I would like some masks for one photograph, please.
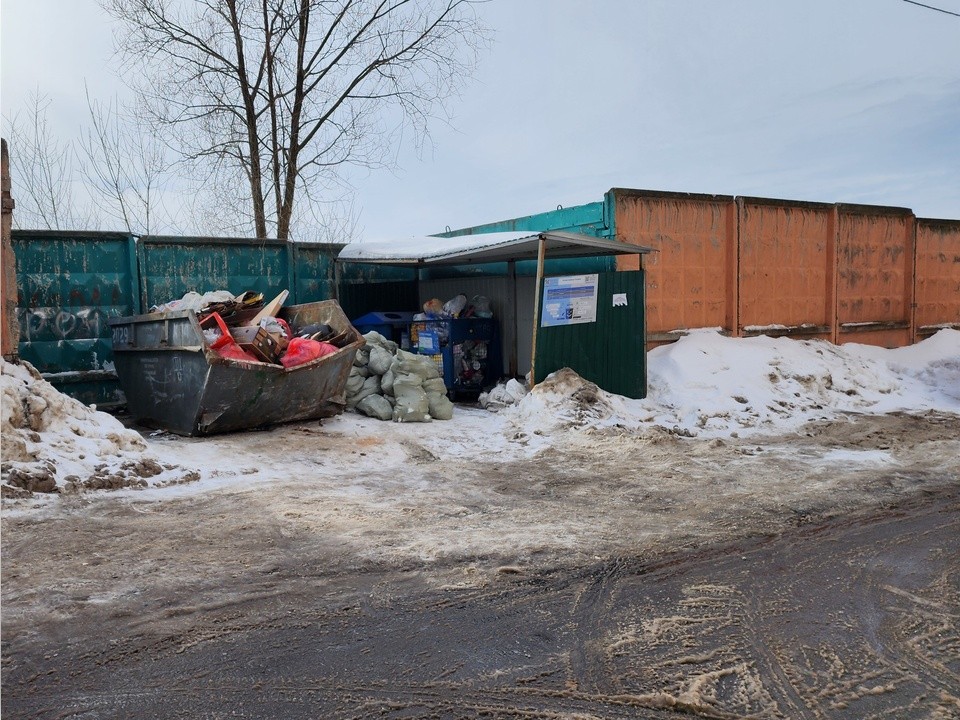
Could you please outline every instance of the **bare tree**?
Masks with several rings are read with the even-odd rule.
[[[83,212],[83,204],[75,202],[73,182],[75,175],[75,153],[71,142],[58,139],[51,129],[48,118],[51,100],[38,92],[29,97],[26,108],[5,121],[8,127],[12,181],[18,205],[14,220],[17,227],[64,230],[82,228],[89,220],[89,215]]]
[[[288,238],[300,204],[317,204],[343,193],[345,166],[383,167],[391,164],[393,146],[402,130],[411,128],[418,142],[424,139],[430,120],[443,112],[443,104],[472,72],[488,36],[475,11],[475,0],[117,0],[102,0],[107,11],[121,23],[119,49],[130,62],[130,76],[156,126],[185,157],[205,166],[210,183],[229,183],[219,193],[228,195],[238,178],[249,188],[246,214],[257,237]]]
[[[128,233],[149,234],[165,227],[165,220],[157,217],[163,210],[161,196],[169,167],[166,150],[156,138],[133,117],[122,113],[115,99],[105,104],[92,99],[85,88],[90,123],[81,134],[80,145],[82,152],[80,171],[85,180],[92,204],[99,212],[99,217],[121,223]]]

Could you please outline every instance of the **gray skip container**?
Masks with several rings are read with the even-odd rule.
[[[246,362],[223,358],[208,346],[194,310],[178,311],[111,319],[115,368],[131,414],[140,424],[190,436],[207,435],[293,421],[330,417],[342,413],[345,406],[345,386],[357,351],[365,342],[334,299],[282,308],[277,314],[295,328],[321,322],[346,337],[338,352],[289,369],[274,364]]]

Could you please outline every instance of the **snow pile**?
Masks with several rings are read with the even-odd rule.
[[[727,338],[712,330],[692,332],[676,342],[648,353],[648,399],[630,400],[607,393],[566,369],[550,376],[508,413],[512,423],[528,433],[542,434],[569,427],[620,425],[633,428],[658,424],[682,435],[714,437],[738,433],[792,431],[808,421],[831,418],[844,413],[883,414],[893,412],[922,412],[930,410],[960,414],[960,331],[945,329],[918,344],[892,350],[856,344],[836,346],[824,341],[802,341],[785,338]]]
[[[147,446],[138,433],[128,430],[112,416],[95,410],[61,393],[46,381],[27,363],[17,365],[2,361],[2,422],[0,426],[2,493],[4,497],[27,496],[34,492],[75,492],[85,489],[156,486],[196,480],[200,475],[173,465],[162,465],[145,453]]]

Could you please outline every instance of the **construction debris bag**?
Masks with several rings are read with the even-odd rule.
[[[360,401],[369,396],[380,393],[380,376],[372,375],[365,379],[361,388],[355,394],[347,396],[347,406],[352,408],[356,406]]]
[[[404,375],[398,377],[394,383],[393,388],[396,399],[396,404],[393,410],[393,420],[397,422],[429,422],[431,418],[429,411],[429,402],[419,380],[416,376]]]
[[[433,419],[442,420],[449,420],[453,418],[454,405],[445,394],[435,393],[430,393],[427,395],[428,401],[428,407],[430,415]]]
[[[365,397],[356,404],[356,410],[368,416],[377,418],[384,421],[391,420],[393,413],[393,408],[389,401],[381,395],[376,394],[372,394]]]
[[[393,361],[393,355],[385,348],[378,345],[370,346],[368,368],[372,373],[379,375],[384,375],[390,368]]]
[[[391,366],[381,377],[381,387],[384,394],[391,395],[393,394],[393,386],[396,378],[394,371]]]
[[[345,393],[348,398],[357,394],[363,386],[366,376],[361,372],[360,368],[352,367],[345,388]]]
[[[433,394],[447,395],[447,389],[444,380],[438,377],[424,381],[422,385],[424,390],[428,395]]]
[[[399,371],[403,373],[413,374],[418,376],[423,380],[427,380],[439,377],[439,370],[436,363],[430,356],[413,354],[399,349],[396,356],[399,361]]]
[[[386,338],[376,331],[370,331],[363,336],[369,346],[378,346],[388,351],[392,357],[397,352],[398,344]]]

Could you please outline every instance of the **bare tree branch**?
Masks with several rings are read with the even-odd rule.
[[[394,163],[396,131],[410,128],[418,144],[427,136],[430,123],[473,71],[490,34],[476,15],[476,0],[100,0],[122,28],[118,49],[130,62],[134,84],[155,128],[190,163],[211,163],[207,177],[217,182],[242,182],[247,186],[247,215],[257,236],[290,237],[292,223],[320,219],[344,229],[330,219],[330,205],[323,205],[324,195],[344,186],[344,171],[348,166],[383,167]],[[315,212],[297,212],[298,198],[322,208]],[[396,128],[389,130],[385,117],[399,118]]]
[[[73,185],[75,156],[71,142],[58,140],[49,126],[48,113],[51,103],[49,98],[37,92],[31,95],[24,110],[5,120],[8,127],[12,184],[15,189],[18,205],[14,220],[17,227],[66,230],[82,228],[89,225],[89,216],[84,214],[74,198]]]

